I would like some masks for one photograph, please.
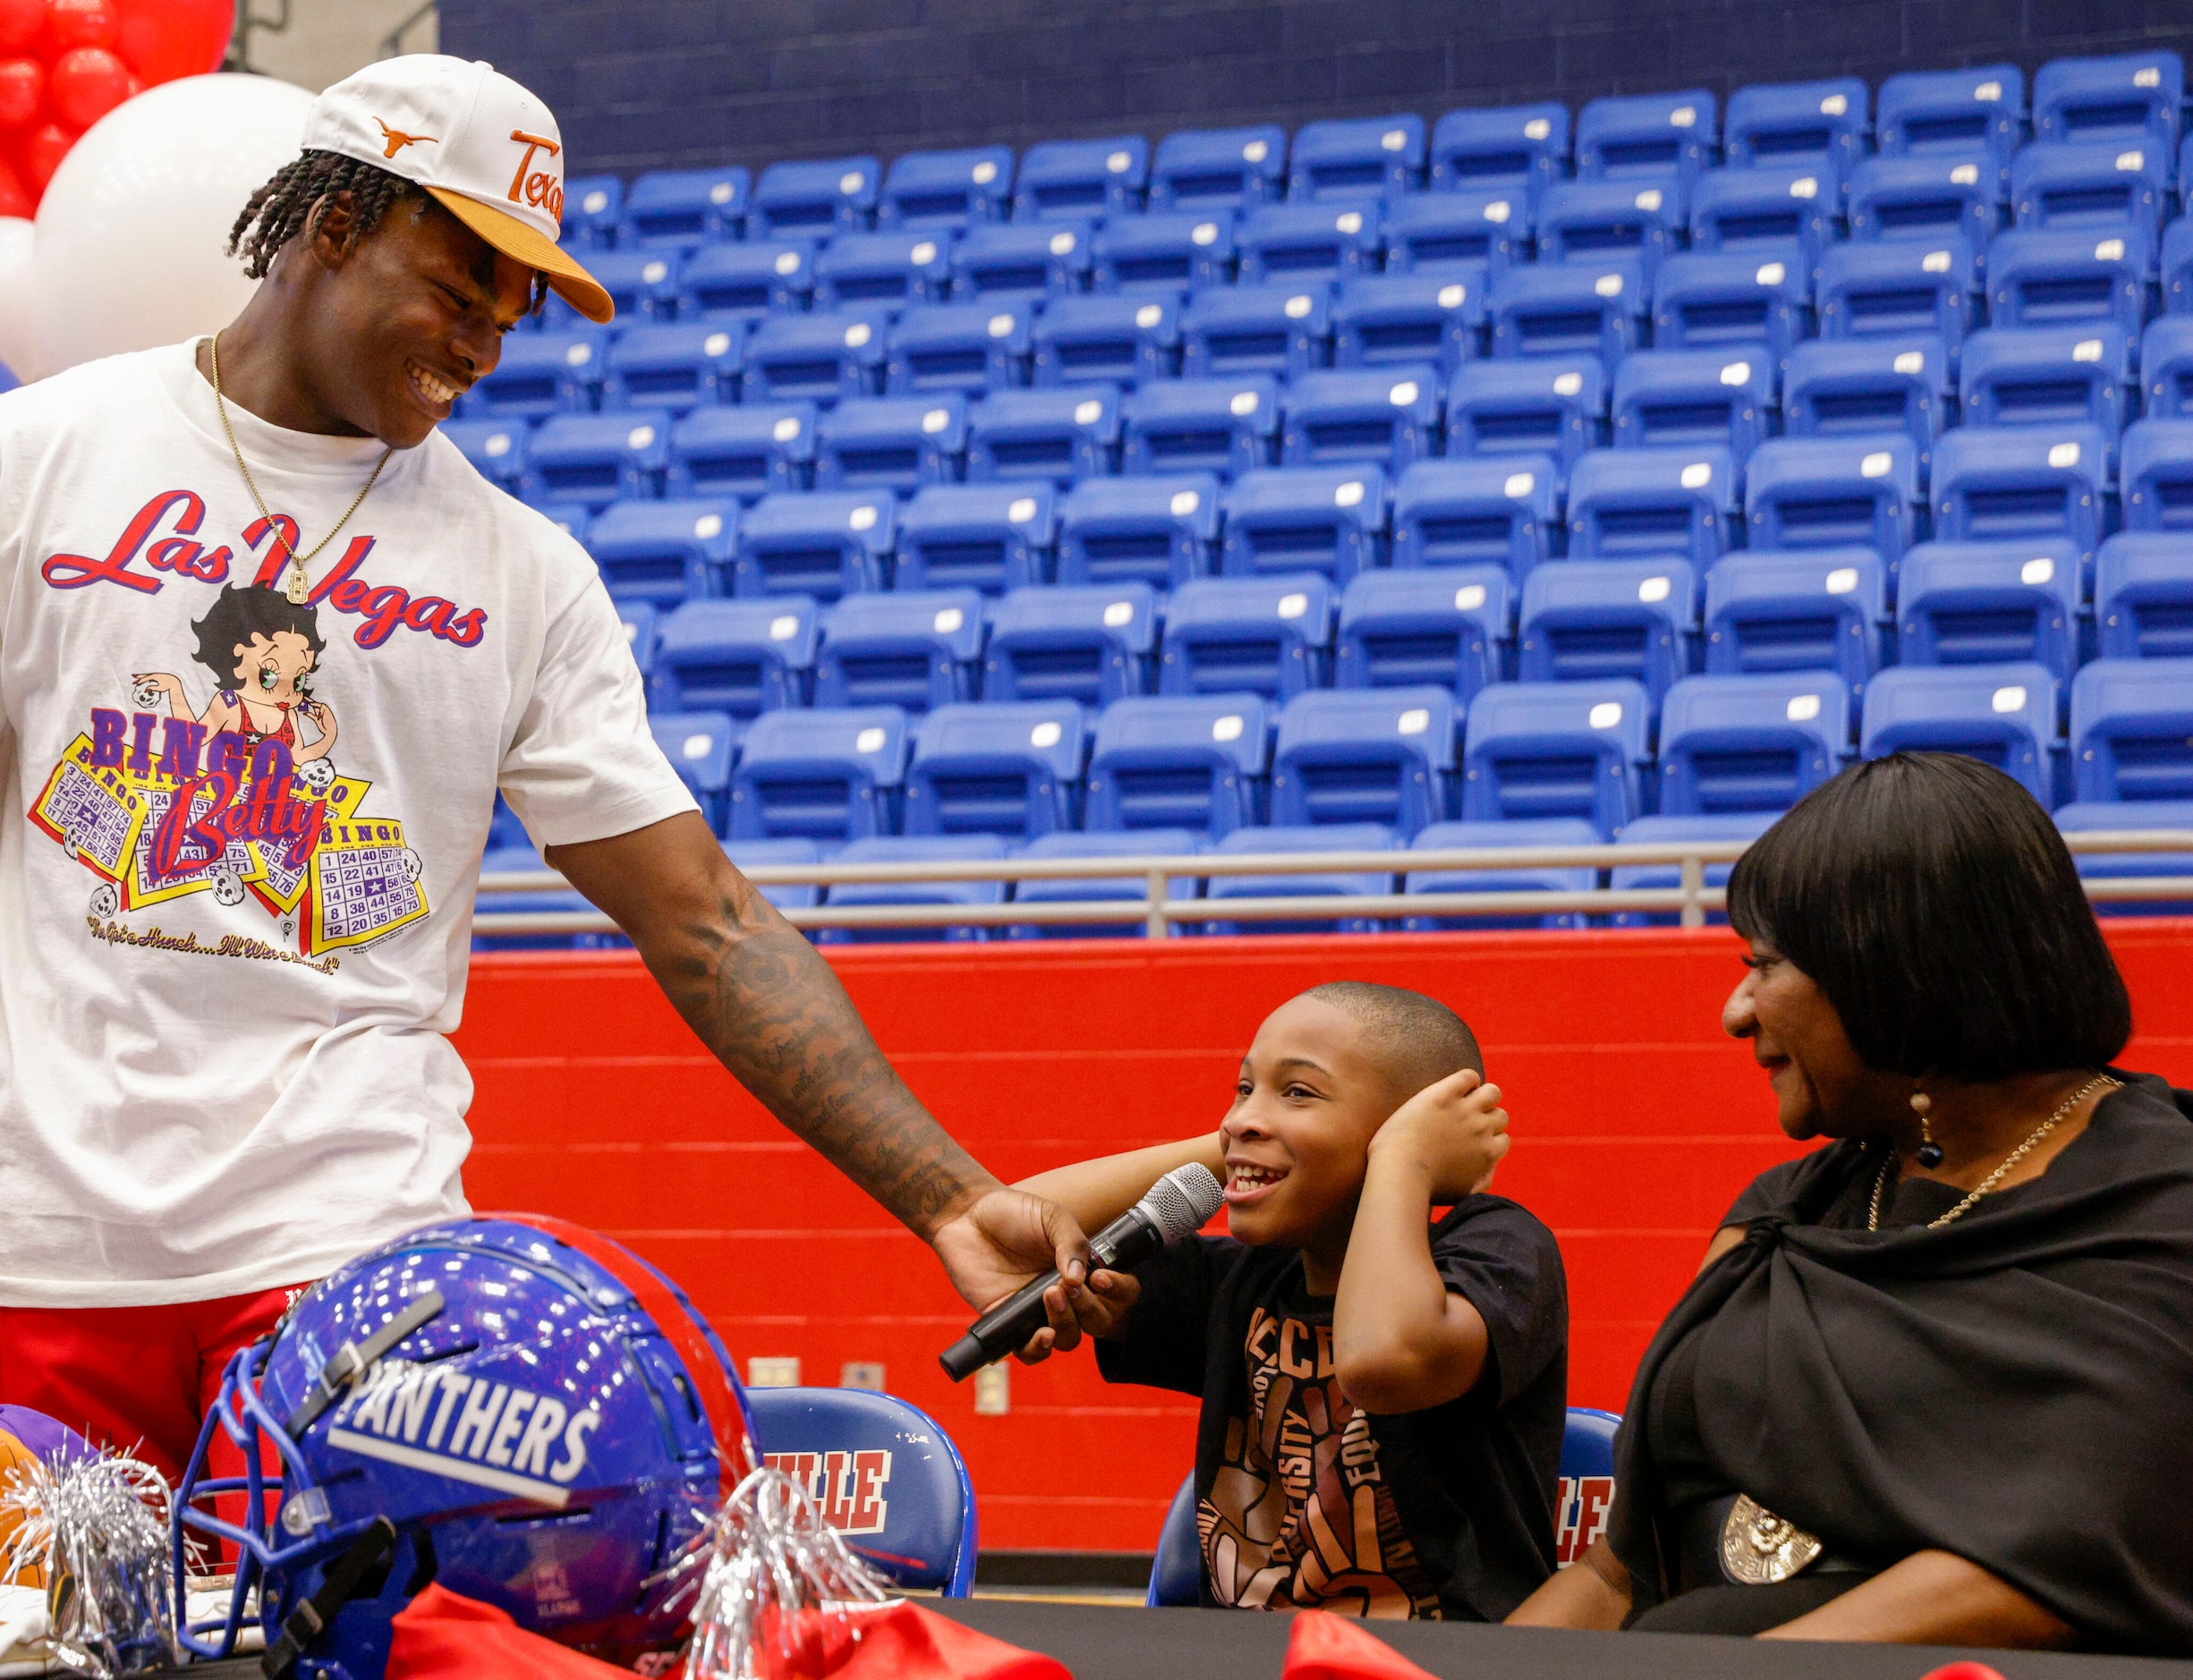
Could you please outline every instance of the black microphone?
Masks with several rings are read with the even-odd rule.
[[[1222,1204],[1223,1194],[1219,1180],[1203,1166],[1193,1162],[1164,1176],[1135,1206],[1091,1240],[1091,1269],[1124,1270],[1153,1255],[1169,1243],[1195,1233]],[[1041,1297],[1061,1276],[1052,1269],[982,1314],[959,1340],[939,1357],[943,1369],[955,1382],[1021,1346],[1049,1320]]]

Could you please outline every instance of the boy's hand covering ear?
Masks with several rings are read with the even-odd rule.
[[[1496,1167],[1509,1147],[1509,1116],[1500,1105],[1501,1091],[1474,1070],[1463,1069],[1422,1090],[1400,1107],[1381,1127],[1369,1145],[1373,1160],[1398,1158],[1419,1169],[1429,1182],[1433,1204],[1449,1204],[1489,1187]]]
[[[1131,1274],[1100,1269],[1091,1273],[1087,1283],[1077,1287],[1062,1281],[1047,1291],[1043,1297],[1049,1325],[1035,1333],[1015,1357],[1031,1366],[1044,1360],[1054,1351],[1071,1351],[1085,1334],[1101,1338],[1113,1335],[1139,1295],[1140,1284]]]

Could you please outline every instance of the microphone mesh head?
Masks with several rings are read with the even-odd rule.
[[[1223,1202],[1223,1191],[1217,1178],[1203,1166],[1193,1162],[1164,1176],[1145,1194],[1141,1205],[1152,1217],[1169,1243],[1195,1233],[1217,1210]]]

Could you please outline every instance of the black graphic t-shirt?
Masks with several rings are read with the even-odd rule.
[[[1097,1344],[1104,1378],[1202,1396],[1195,1477],[1204,1605],[1249,1608],[1312,1608],[1366,1616],[1498,1621],[1524,1599],[1554,1568],[1554,1509],[1566,1407],[1567,1299],[1561,1260],[1551,1232],[1524,1209],[1500,1197],[1475,1196],[1432,1226],[1432,1257],[1448,1289],[1467,1299],[1485,1320],[1492,1351],[1479,1384],[1457,1400],[1416,1413],[1379,1417],[1358,1412],[1339,1387],[1332,1349],[1332,1299],[1308,1294],[1300,1251],[1200,1237],[1174,1244],[1135,1271],[1143,1291],[1120,1339]]]

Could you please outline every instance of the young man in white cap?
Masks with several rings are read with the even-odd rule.
[[[0,1119],[7,1209],[0,1220],[0,1400],[35,1407],[177,1471],[229,1352],[267,1332],[297,1285],[422,1222],[462,1214],[469,1076],[446,1038],[460,1014],[477,878],[498,787],[556,868],[618,921],[694,1031],[756,1097],[935,1249],[963,1295],[983,1304],[1056,1263],[1078,1277],[1086,1244],[1060,1209],[1001,1186],[939,1127],[886,1064],[829,970],[735,870],[648,732],[639,674],[587,553],[548,520],[490,487],[434,428],[498,360],[500,338],[553,291],[593,321],[614,314],[605,291],[557,244],[565,154],[547,106],[487,64],[424,55],[382,62],[327,90],[309,115],[302,154],[252,197],[231,240],[263,283],[242,316],[209,340],[91,363],[0,398]]]

